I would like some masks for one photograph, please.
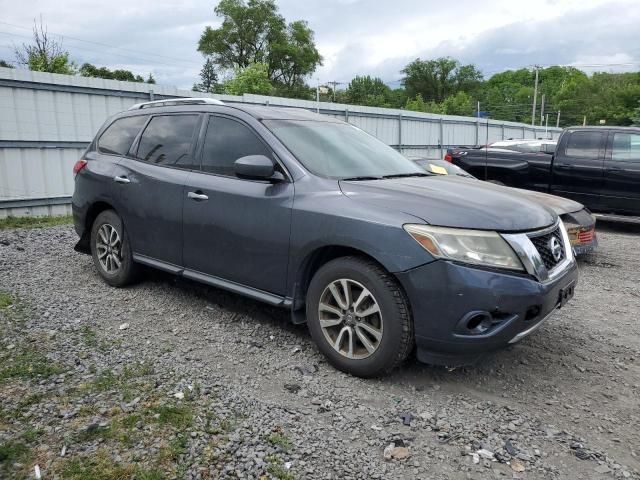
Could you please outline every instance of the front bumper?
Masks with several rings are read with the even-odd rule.
[[[418,359],[425,363],[455,366],[475,363],[486,353],[520,340],[533,331],[571,295],[579,274],[574,260],[559,274],[546,282],[541,282],[526,274],[513,274],[471,267],[447,261],[439,260],[396,275],[408,295],[413,314]],[[481,319],[486,329],[474,327],[477,319]]]

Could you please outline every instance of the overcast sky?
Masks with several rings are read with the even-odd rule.
[[[398,86],[402,67],[417,57],[425,59],[448,55],[467,63],[475,63],[487,77],[498,71],[534,65],[571,64],[587,70],[618,71],[640,70],[640,0],[278,0],[278,6],[287,20],[305,19],[314,31],[317,45],[325,61],[309,82],[348,81],[356,74],[379,76],[392,86]],[[51,33],[62,34],[64,46],[78,64],[89,62],[99,66],[125,68],[144,75],[152,72],[159,82],[189,89],[196,80],[203,61],[196,49],[199,37],[206,25],[216,26],[221,22],[212,13],[217,1],[195,0],[112,0],[101,2],[73,0],[0,0],[0,59],[13,60],[12,45],[28,41],[33,18],[41,14]]]

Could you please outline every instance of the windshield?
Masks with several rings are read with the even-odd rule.
[[[359,179],[380,178],[390,176],[415,176],[425,175],[425,171],[387,145],[350,124],[316,121],[268,120],[263,122],[305,167],[315,174],[326,177],[344,179]]]

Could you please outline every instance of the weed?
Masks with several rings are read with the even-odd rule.
[[[191,409],[184,406],[182,407],[178,406],[165,405],[157,407],[152,410],[158,415],[157,421],[163,425],[170,425],[177,429],[185,429],[192,425],[193,419],[193,413]]]
[[[65,461],[55,469],[54,473],[67,480],[118,480],[132,478],[144,480],[158,480],[164,478],[164,475],[159,471],[155,469],[149,470],[143,469],[133,464],[117,464],[110,457],[106,450],[102,449],[91,456],[84,456],[72,458]]]
[[[281,480],[294,480],[295,477],[282,466],[280,459],[273,455],[269,455],[264,458],[267,464],[267,471],[275,478]]]
[[[41,228],[72,224],[73,220],[72,216],[33,217],[14,217],[10,216],[0,220],[0,230],[4,229],[23,228]]]
[[[86,345],[90,347],[94,347],[98,346],[98,341],[96,332],[92,328],[85,324],[80,330],[81,337]]]
[[[0,291],[0,309],[6,309],[13,305],[13,301],[12,296],[8,293],[4,291]]]
[[[9,360],[4,362],[0,367],[0,381],[15,378],[21,378],[25,379],[36,378],[44,378],[62,373],[64,370],[58,365],[52,362],[39,352],[32,347],[19,349]]]
[[[37,441],[44,433],[44,429],[38,429],[30,428],[23,433],[22,438],[28,443],[33,443]]]
[[[8,442],[0,444],[0,466],[4,463],[10,464],[14,463],[23,459],[28,455],[30,451],[27,446],[22,443],[18,442],[8,441]]]
[[[274,446],[277,446],[286,451],[288,451],[291,447],[291,442],[284,434],[279,432],[275,432],[270,434],[267,439],[268,443]]]

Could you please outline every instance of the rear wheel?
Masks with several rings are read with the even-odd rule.
[[[110,285],[120,287],[130,284],[137,278],[139,267],[133,261],[129,242],[121,219],[112,209],[101,212],[96,218],[91,229],[91,251],[94,263],[101,277]]]
[[[307,318],[309,330],[318,347],[332,365],[340,370],[357,376],[368,377],[383,375],[394,368],[407,358],[413,346],[413,325],[407,300],[397,281],[377,263],[360,257],[344,257],[329,262],[320,268],[311,281],[307,295]]]

